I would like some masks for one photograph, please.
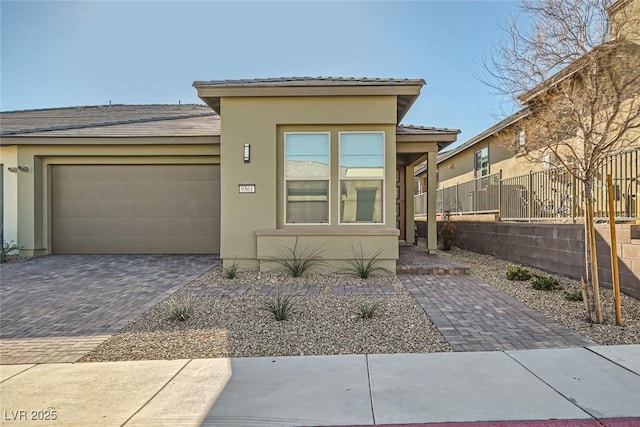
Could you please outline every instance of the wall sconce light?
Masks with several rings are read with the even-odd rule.
[[[30,168],[28,165],[19,165],[18,168],[20,171],[25,172],[29,172]]]
[[[244,163],[250,163],[250,144],[244,144],[243,153],[243,157]]]
[[[17,167],[7,167],[7,170],[10,172],[17,173],[18,169]]]

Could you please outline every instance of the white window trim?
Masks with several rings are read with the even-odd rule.
[[[283,159],[284,163],[283,174],[283,200],[284,224],[290,226],[329,226],[332,222],[332,193],[331,189],[332,185],[331,158],[332,149],[331,138],[331,133],[327,131],[320,131],[316,132],[306,131],[293,131],[289,132],[284,132],[284,142]],[[329,173],[326,179],[316,178],[309,178],[303,179],[309,181],[327,181],[328,183],[327,205],[328,213],[328,222],[312,223],[308,223],[288,222],[287,199],[287,183],[289,180],[287,176],[287,149],[287,135],[291,134],[301,135],[302,134],[311,134],[316,135],[320,134],[328,136],[328,149]],[[298,181],[302,179],[291,179],[291,181]]]
[[[338,165],[338,199],[340,199],[341,195],[340,189],[342,180],[361,180],[382,181],[382,222],[343,222],[340,213],[340,209],[338,209],[338,225],[357,226],[372,226],[383,227],[386,223],[386,135],[384,131],[342,131],[338,133],[338,148],[337,146],[338,155],[337,159]],[[340,148],[341,136],[344,134],[365,134],[363,133],[376,134],[382,134],[382,141],[383,145],[382,149],[383,163],[383,176],[375,179],[370,177],[343,177],[340,170]],[[338,205],[340,204],[340,200],[338,200]]]

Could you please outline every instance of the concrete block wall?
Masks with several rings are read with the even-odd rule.
[[[618,224],[616,227],[616,237],[621,290],[625,293],[640,298],[640,226],[624,224]],[[612,287],[611,250],[611,242],[609,224],[596,224],[596,241],[598,257],[598,264],[599,276],[601,283],[608,287]]]
[[[582,224],[551,224],[484,222],[464,221],[454,218],[456,223],[455,245],[463,249],[488,254],[520,264],[538,268],[550,272],[577,279],[584,275],[584,228]],[[619,259],[621,290],[627,294],[640,299],[640,226],[625,224],[619,224],[616,229]],[[612,287],[612,279],[608,224],[598,224],[596,228],[599,277],[603,286]]]

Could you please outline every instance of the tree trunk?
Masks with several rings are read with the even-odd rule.
[[[590,316],[590,320],[594,323],[601,324],[603,321],[600,298],[600,292],[598,270],[595,234],[593,204],[593,194],[592,190],[593,182],[592,178],[584,180],[585,206],[585,247],[586,271],[587,283],[591,278],[591,286],[586,288],[589,290]]]

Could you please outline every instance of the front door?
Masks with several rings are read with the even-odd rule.
[[[398,163],[396,171],[396,226],[399,230],[400,234],[399,235],[399,240],[406,240],[405,217],[405,166]]]

